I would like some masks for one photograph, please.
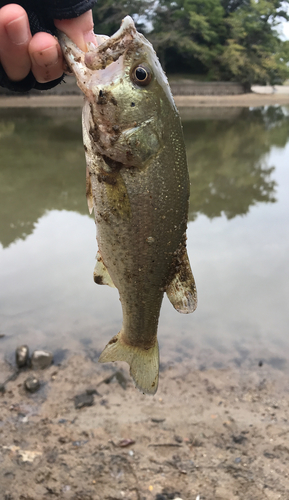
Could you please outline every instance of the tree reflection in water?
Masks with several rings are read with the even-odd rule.
[[[37,109],[15,110],[7,109],[0,112],[0,143],[1,153],[0,176],[0,241],[4,247],[19,238],[24,238],[31,233],[37,220],[47,211],[53,209],[63,209],[76,211],[83,214],[88,214],[85,196],[85,164],[81,132],[80,109],[45,110]],[[229,218],[246,214],[251,206],[259,202],[275,202],[274,193],[275,183],[271,176],[275,166],[267,166],[266,156],[273,146],[284,148],[289,136],[289,118],[285,108],[270,107],[251,110],[243,110],[239,116],[231,120],[201,120],[185,122],[184,128],[191,182],[190,219],[195,219],[200,212],[211,218],[219,216],[223,213]]]
[[[266,157],[273,146],[284,148],[289,138],[289,117],[286,109],[279,107],[269,107],[250,110],[245,108],[236,119],[227,121],[221,120],[211,120],[186,122],[184,128],[191,185],[190,200],[190,219],[194,220],[200,212],[211,218],[217,217],[225,214],[228,219],[248,213],[251,206],[259,202],[275,202],[275,188],[276,184],[271,175],[275,167],[267,164]]]

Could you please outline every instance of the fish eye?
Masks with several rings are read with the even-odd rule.
[[[137,65],[134,69],[132,73],[132,78],[133,82],[140,86],[147,86],[151,81],[152,77],[152,73],[150,69],[146,66],[142,65]]]

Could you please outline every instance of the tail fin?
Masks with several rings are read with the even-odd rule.
[[[137,388],[143,393],[153,395],[156,393],[158,387],[159,367],[159,349],[157,339],[154,346],[147,350],[134,346],[130,346],[123,341],[121,337],[121,332],[119,332],[107,345],[101,354],[99,360],[100,363],[115,361],[126,361],[130,366],[130,373],[134,381]]]

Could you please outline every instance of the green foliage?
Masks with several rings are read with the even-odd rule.
[[[95,28],[95,32],[99,34],[111,35],[119,29],[122,20],[126,15],[130,15],[134,19],[137,29],[141,32],[145,31],[146,24],[149,22],[150,17],[153,6],[152,0],[121,0],[117,1],[111,0],[99,0],[93,10],[93,15]]]
[[[109,0],[99,0],[94,9],[95,32],[110,35],[118,29],[123,18],[128,14],[134,18],[139,31],[144,32],[154,45],[163,66],[169,72],[190,72],[194,74],[201,74],[212,80],[225,80],[242,82],[248,89],[254,83],[264,84],[268,83],[273,84],[281,83],[289,77],[289,44],[280,39],[276,29],[282,20],[288,19],[288,0],[160,0],[120,0],[116,2]]]
[[[252,0],[231,15],[226,20],[229,36],[227,40],[222,54],[219,59],[221,67],[221,72],[227,80],[237,80],[243,83],[249,87],[253,83],[268,84],[281,84],[289,75],[289,69],[286,63],[288,62],[288,49],[286,49],[287,43],[280,40],[275,29],[278,26],[280,15],[287,18],[287,14],[281,10],[281,2],[277,1],[259,0],[258,2]]]

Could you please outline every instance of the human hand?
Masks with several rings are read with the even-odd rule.
[[[9,79],[16,82],[24,79],[31,70],[38,83],[45,83],[55,80],[62,76],[64,62],[60,46],[56,38],[50,34],[45,32],[40,32],[32,36],[30,29],[27,15],[25,10],[19,4],[8,4],[0,9],[0,61]],[[76,18],[64,20],[54,20],[55,26],[62,31],[81,49],[85,51],[87,42],[93,42],[94,40],[92,11],[90,10]]]

